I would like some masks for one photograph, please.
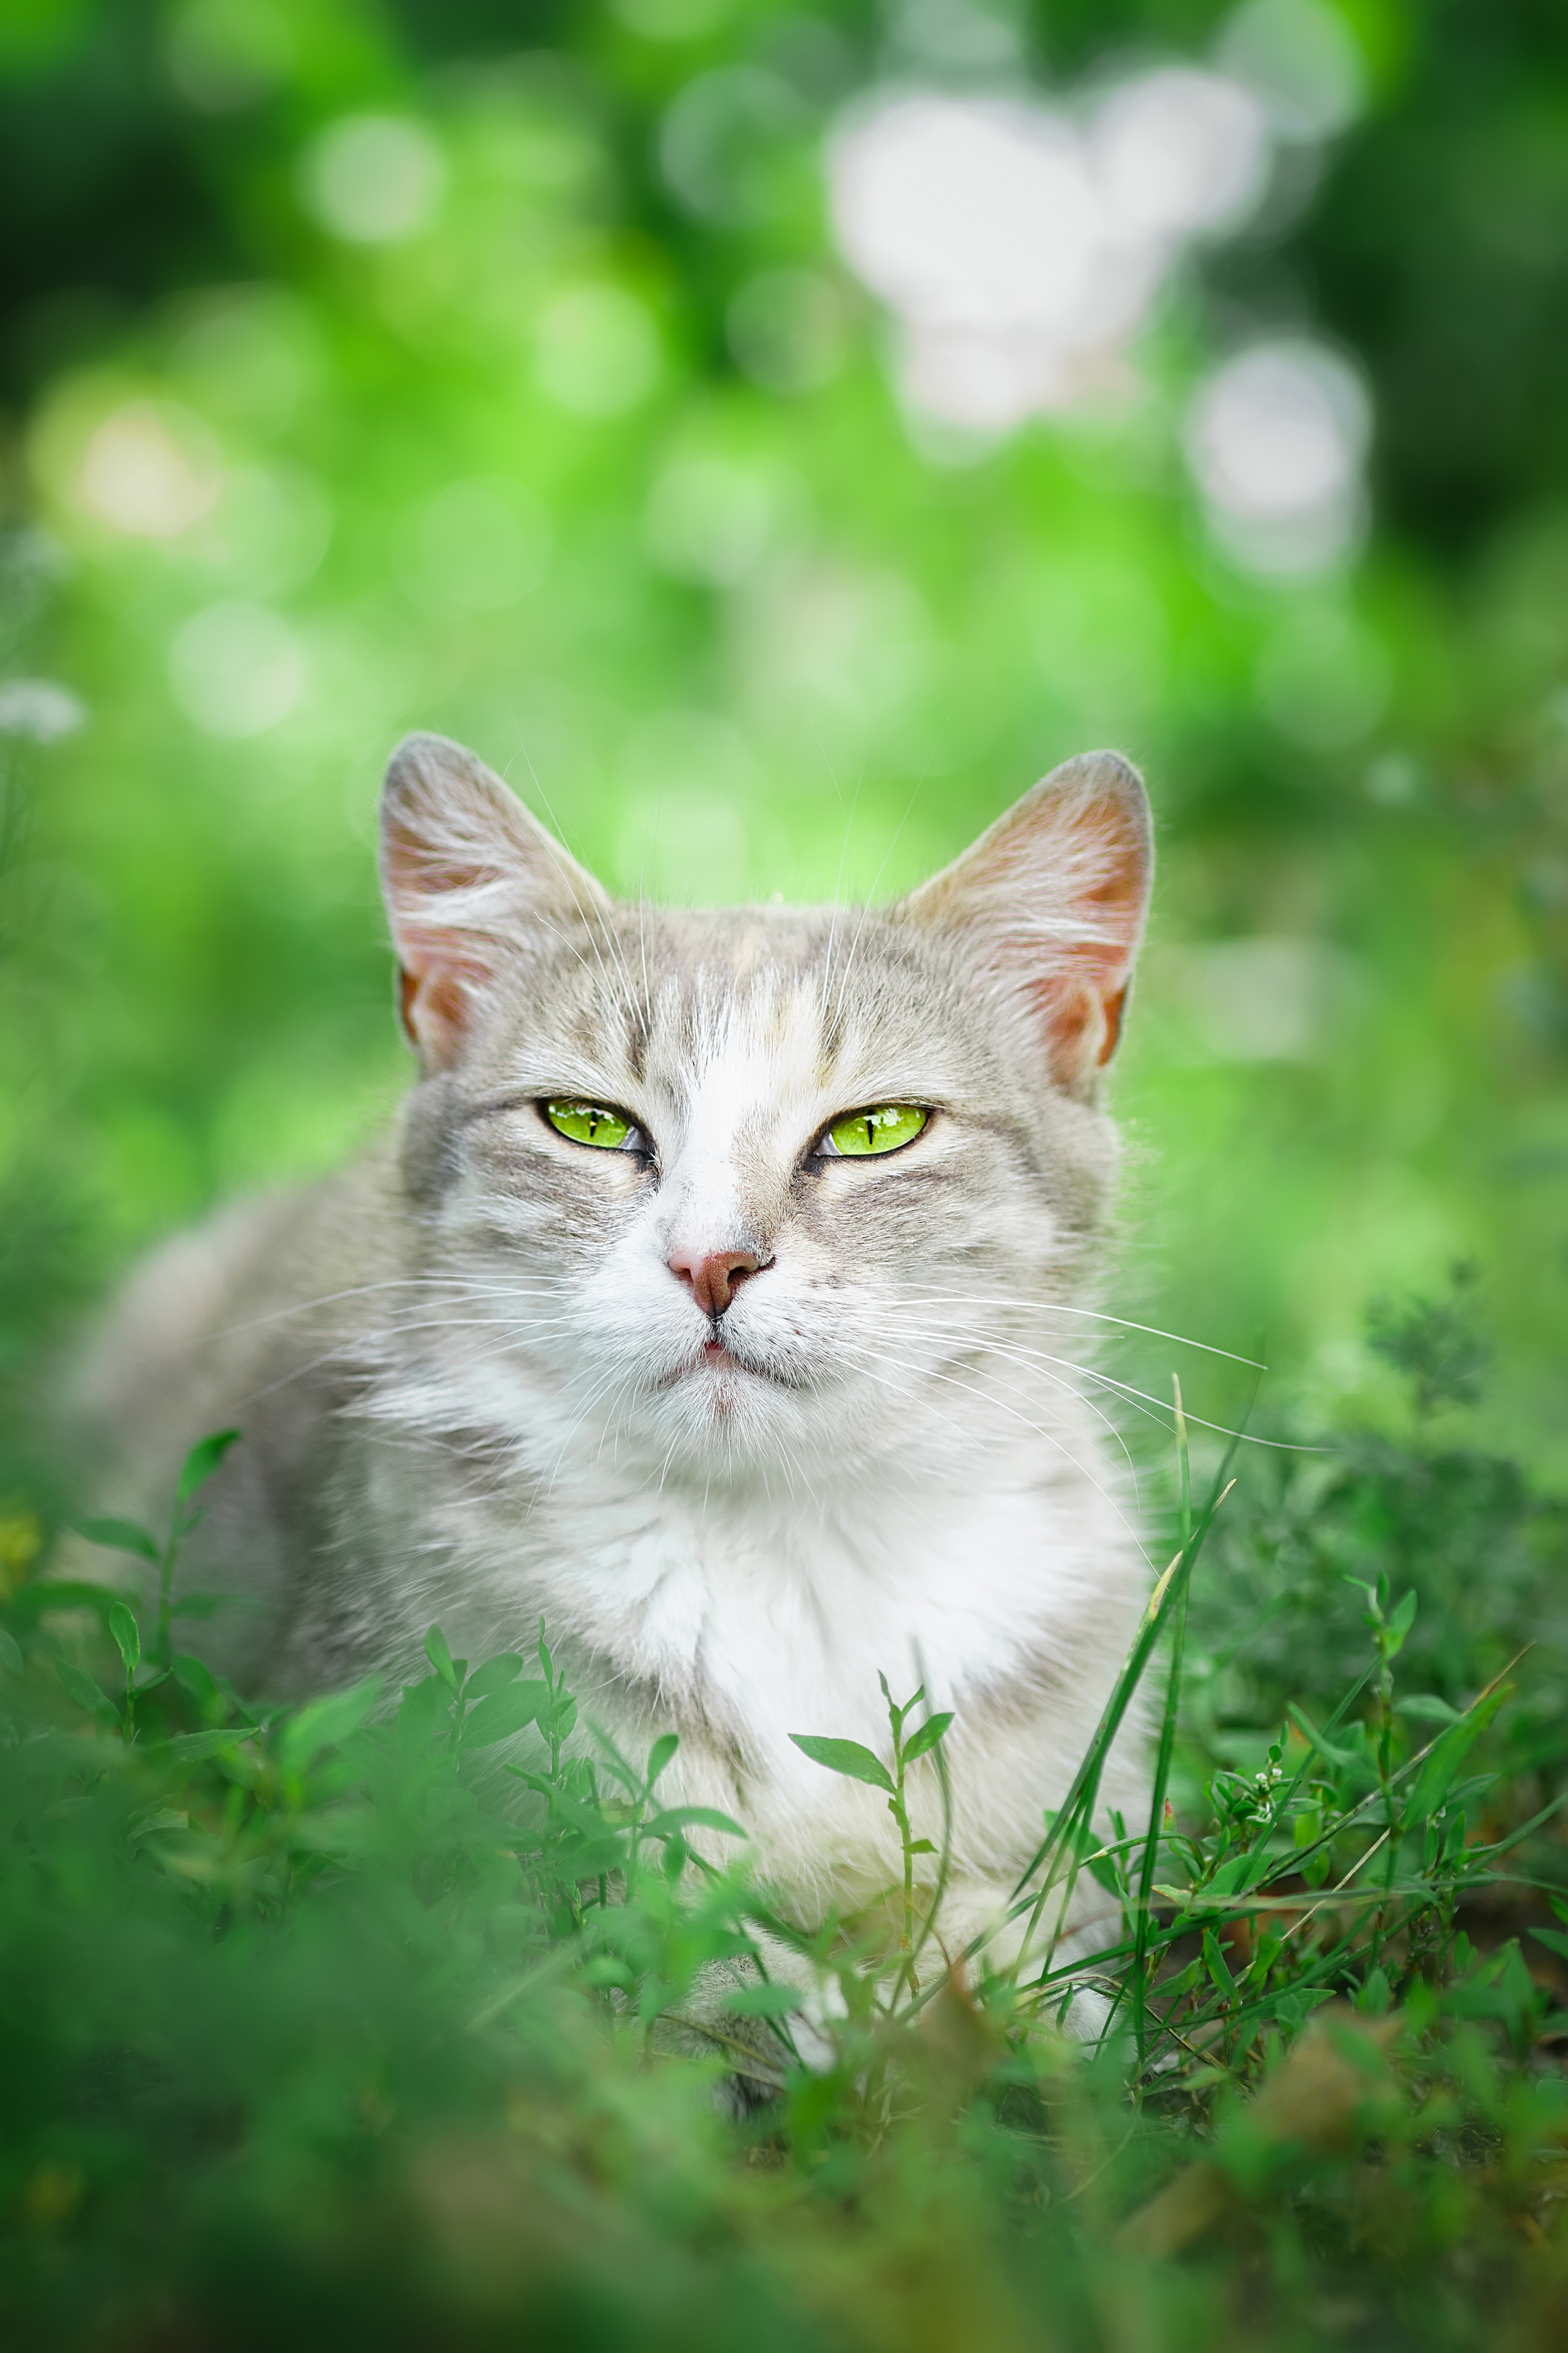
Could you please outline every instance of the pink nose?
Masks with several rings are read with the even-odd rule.
[[[728,1308],[734,1290],[743,1279],[758,1271],[762,1262],[755,1253],[742,1249],[705,1254],[676,1249],[666,1262],[678,1280],[689,1284],[697,1305],[707,1314],[716,1318]]]

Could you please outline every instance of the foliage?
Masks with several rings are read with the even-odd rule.
[[[1530,1896],[1529,1882],[1564,1884],[1552,1796],[1510,1777],[1506,1677],[1447,1700],[1407,1676],[1422,1601],[1375,1568],[1301,1607],[1363,1653],[1346,1691],[1292,1703],[1251,1768],[1190,1714],[1176,1809],[1157,1789],[1151,1825],[1096,1821],[1097,1762],[1141,1668],[1139,1655],[1018,1898],[1046,1926],[1026,1968],[933,1963],[942,1888],[900,1810],[908,1773],[939,1769],[948,1719],[889,1698],[889,1749],[802,1736],[819,1764],[884,1787],[905,1836],[890,1945],[860,1924],[791,1925],[747,1874],[740,1825],[658,1800],[671,1735],[639,1767],[584,1737],[548,1645],[470,1666],[430,1630],[427,1672],[392,1702],[366,1684],[287,1708],[248,1705],[189,1652],[158,1652],[160,1541],[113,1525],[93,1534],[142,1563],[148,1590],[22,1582],[0,1633],[0,2014],[8,2112],[0,2145],[0,2308],[13,2334],[37,2346],[378,2342],[482,2348],[538,2332],[563,2345],[1013,2346],[1020,2348],[1555,2344],[1568,2285],[1560,2221],[1568,2106],[1560,2064],[1568,1901]],[[1104,1951],[1068,1968],[1050,1951],[1053,1902],[1081,1872],[1102,1889]],[[792,2053],[793,1992],[760,1959],[784,1941],[826,1984],[810,2067]],[[1215,1507],[1194,1512],[1140,1648],[1144,1664],[1176,1623]],[[1053,2018],[1086,1982],[1108,1998],[1098,2036],[1064,2041]],[[113,1689],[80,1663],[84,1610],[108,1627]],[[1561,1736],[1532,1765],[1555,1784],[1568,1761]],[[216,1449],[187,1466],[175,1526]],[[715,1969],[731,1988],[723,2009],[700,2000]]]
[[[1363,1633],[1337,1602],[1351,1577],[1418,1600],[1404,1642],[1405,1671],[1432,1700],[1455,1708],[1478,1683],[1517,1672],[1521,1693],[1508,1714],[1510,1771],[1523,1781],[1568,1750],[1568,1690],[1563,1680],[1568,1520],[1561,1500],[1540,1494],[1511,1460],[1435,1429],[1424,1409],[1433,1323],[1447,1345],[1461,1303],[1415,1310],[1403,1328],[1417,1339],[1408,1374],[1415,1410],[1405,1440],[1361,1429],[1330,1448],[1300,1447],[1300,1430],[1279,1425],[1279,1444],[1252,1451],[1248,1466],[1249,1511],[1218,1524],[1196,1612],[1197,1650],[1187,1660],[1188,1708],[1208,1745],[1261,1760],[1263,1728],[1278,1721],[1294,1701],[1311,1711],[1331,1707],[1358,1672]],[[1389,1331],[1388,1310],[1373,1309],[1373,1334]],[[1468,1358],[1481,1345],[1467,1324],[1461,1343]]]
[[[1489,1350],[1468,1313],[1464,1294],[1476,1279],[1475,1268],[1463,1263],[1453,1270],[1455,1296],[1448,1301],[1418,1301],[1402,1309],[1384,1300],[1374,1302],[1369,1317],[1369,1337],[1373,1349],[1414,1380],[1415,1408],[1423,1417],[1448,1404],[1475,1404],[1481,1392],[1483,1377],[1489,1360]]]

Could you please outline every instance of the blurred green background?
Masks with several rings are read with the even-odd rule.
[[[1369,1301],[1441,1293],[1461,1261],[1497,1356],[1483,1412],[1495,1443],[1563,1469],[1568,1188],[1568,25],[1556,0],[1051,0],[793,6],[764,0],[0,0],[0,474],[5,516],[0,1198],[11,1484],[37,1482],[37,1366],[89,1298],[152,1238],[228,1194],[327,1167],[382,1115],[405,1079],[371,854],[379,770],[403,729],[432,726],[471,743],[613,886],[684,900],[895,892],[943,861],[1058,758],[1110,742],[1145,766],[1161,828],[1157,914],[1115,1092],[1130,1145],[1124,1232],[1107,1302],[1130,1317],[1269,1359],[1263,1413],[1394,1412],[1393,1377],[1363,1339]],[[1110,1359],[1121,1376],[1225,1419],[1243,1393],[1225,1365],[1136,1338]]]

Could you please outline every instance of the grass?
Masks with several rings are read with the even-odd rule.
[[[142,2349],[295,2345],[854,2348],[1543,2347],[1560,2342],[1568,2294],[1565,1863],[1557,1812],[1568,1754],[1556,1635],[1565,1519],[1508,1464],[1455,1443],[1451,1381],[1478,1374],[1451,1300],[1373,1323],[1416,1398],[1404,1441],[1356,1431],[1326,1451],[1253,1451],[1192,1498],[1184,1436],[1169,1568],[1096,1742],[1015,1899],[1038,1929],[1026,1970],[939,1963],[943,1858],[912,1839],[903,1799],[911,1774],[942,1776],[946,1719],[888,1692],[888,1747],[802,1739],[819,1764],[882,1787],[902,1840],[904,1872],[884,1911],[802,1936],[748,1876],[741,1826],[658,1801],[673,1735],[638,1761],[574,1739],[576,1707],[551,1653],[458,1662],[432,1628],[425,1674],[391,1704],[373,1683],[284,1709],[249,1704],[179,1645],[206,1604],[170,1598],[174,1553],[227,1434],[193,1455],[165,1531],[92,1524],[146,1578],[143,1608],[116,1588],[48,1585],[18,1541],[0,1639],[0,2311],[16,2343]],[[1095,1801],[1100,1758],[1142,1678],[1161,1683],[1152,1821],[1105,1821]],[[742,1965],[764,1934],[797,1946],[842,1997],[830,2061],[806,2069],[792,2054],[786,1990]],[[1052,1926],[1086,1877],[1100,1891],[1103,1951],[1068,1966]],[[1110,2005],[1097,2044],[1069,2041],[1055,2021],[1086,1973]],[[705,1970],[744,1976],[716,2033],[692,2023]],[[736,2123],[715,2093],[734,2069],[754,2103]]]

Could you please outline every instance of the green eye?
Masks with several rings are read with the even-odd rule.
[[[547,1121],[561,1134],[576,1143],[608,1149],[640,1148],[641,1134],[626,1114],[603,1105],[567,1099],[552,1099],[542,1105]]]
[[[818,1150],[827,1156],[862,1156],[889,1153],[910,1142],[924,1127],[930,1115],[925,1109],[906,1103],[870,1107],[843,1116],[831,1126]]]

